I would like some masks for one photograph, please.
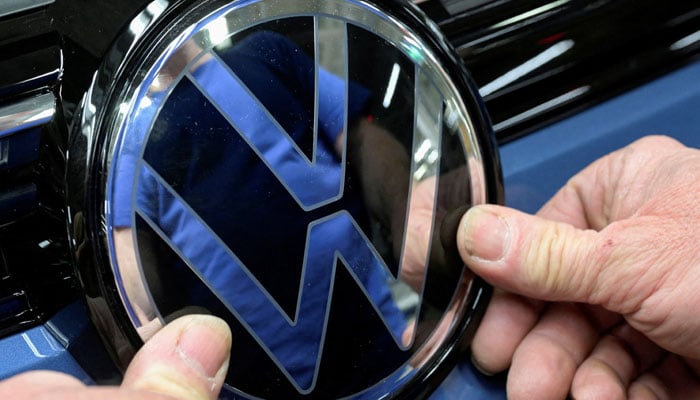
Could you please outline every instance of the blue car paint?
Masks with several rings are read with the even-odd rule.
[[[42,325],[0,340],[0,379],[4,379],[28,370],[53,370],[66,372],[86,383],[91,383],[92,379],[88,375],[78,364],[66,349],[46,327]]]
[[[689,146],[700,147],[700,61],[688,66],[558,123],[554,124],[514,142],[504,145],[500,149],[506,192],[506,205],[528,212],[536,212],[572,176],[597,158],[622,147],[641,137],[653,134],[663,134],[674,137]]]
[[[700,148],[700,62],[696,62],[654,81],[501,147],[500,151],[506,190],[506,205],[533,213],[572,176],[594,160],[639,138],[651,134],[664,134],[674,137],[689,146]],[[0,340],[0,378],[6,378],[26,370],[47,369],[66,372],[89,384],[92,380],[65,348],[66,344],[59,339],[71,338],[69,334],[60,338],[53,337],[52,321],[44,325]],[[432,396],[433,400],[463,399],[504,399],[503,376],[487,377],[478,372],[466,361],[456,367]],[[76,318],[74,313],[59,314],[56,318]]]

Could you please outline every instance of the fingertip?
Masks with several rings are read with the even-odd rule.
[[[595,289],[600,289],[598,279],[600,271],[607,265],[594,261],[605,257],[600,249],[597,231],[581,230],[569,224],[549,220],[506,207],[493,205],[481,205],[470,208],[462,219],[457,239],[460,255],[471,270],[496,287],[525,296],[542,300],[557,301],[588,302]],[[608,293],[596,292],[602,297]]]
[[[480,361],[478,357],[473,353],[472,352],[471,358],[471,362],[474,368],[480,373],[486,376],[493,376],[499,372],[503,371],[501,370],[495,370],[485,366],[484,362]]]
[[[514,352],[519,344],[538,320],[542,306],[541,302],[523,298],[514,294],[501,291],[496,291],[477,330],[472,343],[472,359],[478,369],[487,374],[493,374],[501,372],[510,366]]]
[[[577,306],[572,304],[550,304],[535,326],[520,343],[514,355],[508,378],[507,389],[510,398],[519,399],[562,399],[568,395],[577,370],[595,344],[598,334],[585,315],[577,311]]]
[[[181,317],[167,325],[149,340],[137,354],[125,375],[124,386],[172,396],[179,399],[216,399],[221,389],[228,368],[231,345],[231,332],[227,324],[218,318],[206,315],[189,315]]]
[[[648,400],[669,399],[671,398],[665,385],[659,378],[650,373],[648,373],[643,375],[633,382],[631,384],[627,394],[629,399],[640,400]]]
[[[502,214],[500,206],[488,205],[480,205],[470,208],[462,217],[457,237],[459,253],[469,265],[481,266],[485,263],[500,263],[508,253],[511,241],[511,227]]]
[[[227,324],[221,319],[207,315],[185,316],[185,326],[176,347],[179,356],[195,370],[204,377],[208,379],[214,379],[226,371],[229,361],[231,345],[231,331]]]
[[[508,399],[516,400],[537,399],[541,400],[566,398],[569,392],[572,375],[567,372],[572,369],[570,365],[565,365],[568,360],[558,357],[552,357],[552,353],[542,353],[529,348],[519,350],[513,361],[513,365],[509,371],[507,379],[506,390]],[[560,354],[553,354],[559,357]]]
[[[599,360],[594,359],[590,359],[585,362],[581,366],[574,377],[572,384],[571,393],[574,398],[578,400],[594,400],[603,398],[613,400],[626,398],[627,389],[617,372],[609,365]]]

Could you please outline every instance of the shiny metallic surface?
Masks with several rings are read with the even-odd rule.
[[[59,0],[37,7],[13,12],[0,18],[0,108],[49,93],[56,99],[54,118],[46,123],[0,138],[0,354],[0,374],[11,375],[27,369],[54,368],[82,377],[86,374],[73,362],[45,363],[23,339],[21,333],[34,334],[32,327],[41,326],[61,344],[60,359],[75,360],[96,382],[115,383],[118,376],[104,350],[123,368],[142,341],[115,283],[105,194],[90,191],[108,186],[107,172],[116,151],[103,128],[124,124],[135,90],[164,48],[156,46],[161,37],[176,38],[182,27],[191,26],[234,1]],[[442,49],[438,62],[456,84],[469,107],[479,92],[461,79],[463,62],[486,100],[469,109],[471,116],[488,111],[499,138],[509,205],[533,213],[570,175],[599,156],[647,133],[667,133],[697,148],[697,91],[686,83],[698,81],[699,27],[700,10],[697,1],[607,0],[593,2],[581,0],[414,0],[429,18],[398,0],[370,0],[361,3],[396,17],[434,49]],[[414,153],[412,178],[422,183],[444,163],[434,161],[438,141],[432,133],[450,113],[448,105],[439,113],[433,101],[414,104],[405,100],[414,97],[406,90],[405,67],[374,47],[366,47],[367,58],[355,61],[382,73],[369,87],[381,86],[377,108],[407,106],[418,118],[403,112],[376,113],[374,121],[398,131],[407,124],[420,140],[404,140],[403,147]],[[453,370],[431,398],[505,398],[501,380],[483,377],[466,360]],[[310,53],[319,54],[318,65],[344,79],[358,77],[341,67],[348,60],[346,46],[319,40],[315,50],[311,22],[305,35],[294,38]],[[488,185],[498,180],[500,165],[487,154],[483,158],[487,201],[501,201],[502,192]],[[318,33],[335,38],[342,21],[328,6],[318,21]],[[422,368],[433,373],[413,377],[431,389],[446,373],[437,362]],[[408,310],[422,300],[413,289],[395,289],[399,309]],[[78,298],[90,308],[89,314],[82,306],[63,319],[63,329],[54,329],[54,316]],[[407,82],[423,95],[437,91],[418,74]],[[88,316],[97,324],[107,346],[82,331],[91,325]],[[466,343],[448,340],[456,350],[443,353],[451,366]],[[427,392],[418,386],[405,392],[408,398],[425,398]],[[222,35],[242,33],[212,26],[213,43]],[[313,140],[301,149],[312,159]],[[478,144],[486,153],[492,150],[487,138]],[[30,2],[0,1],[3,8]],[[198,12],[196,4],[209,4],[207,13]],[[237,325],[236,339],[248,333]],[[471,324],[465,324],[464,338],[469,338]],[[404,225],[416,225],[409,214]],[[233,358],[244,363],[248,353]],[[483,131],[483,123],[476,123],[475,132]],[[442,188],[428,184],[428,193]],[[392,116],[414,123],[400,124]],[[338,268],[349,279],[348,268]],[[354,371],[340,375],[354,378]],[[71,163],[66,174],[65,157]],[[293,387],[292,397],[301,397]]]
[[[675,138],[688,146],[700,149],[700,137],[697,133],[700,125],[700,114],[696,112],[700,107],[700,85],[688,85],[688,82],[697,82],[700,77],[700,62],[696,61],[665,76],[583,112],[540,130],[520,140],[501,146],[502,156],[509,161],[503,163],[504,177],[507,187],[507,205],[533,214],[565,184],[571,176],[587,166],[591,159],[599,158],[644,136],[661,132]],[[538,153],[538,159],[535,164],[527,154]]]
[[[8,51],[0,62],[0,71],[4,71],[0,78],[0,97],[5,98],[13,96],[31,96],[36,95],[37,91],[45,93],[47,89],[53,87],[60,81],[63,69],[61,49],[56,46],[41,46],[37,48],[24,48],[18,53]]]
[[[639,84],[646,82],[692,61],[700,51],[698,28],[700,24],[700,6],[697,1],[685,0],[663,3],[647,0],[607,0],[594,2],[571,0],[505,0],[489,1],[474,7],[465,7],[471,2],[457,2],[466,9],[455,13],[447,10],[441,1],[435,0],[419,4],[436,22],[455,47],[481,90],[500,144],[506,143],[569,114],[594,105]]]
[[[41,7],[46,6],[54,2],[56,0],[4,0],[0,5],[0,17],[4,17]]]
[[[79,287],[70,258],[66,234],[64,186],[65,178],[66,121],[65,112],[70,109],[67,93],[61,86],[64,69],[63,50],[55,33],[57,22],[66,20],[46,16],[59,5],[55,2],[25,2],[7,1],[0,5],[3,11],[14,11],[0,18],[0,51],[3,55],[0,65],[0,106],[2,118],[0,146],[0,336],[11,340],[9,335],[19,334],[47,321],[60,310],[79,298]],[[28,359],[12,359],[10,367],[5,361],[0,369],[13,369],[20,364],[27,368],[34,363],[52,368],[69,367],[68,363],[41,362],[38,358],[33,362]],[[64,350],[60,358],[71,358]],[[12,354],[3,347],[3,354]]]
[[[144,340],[180,313],[207,310],[227,320],[237,338],[226,390],[246,397],[373,398],[389,395],[413,396],[431,391],[468,340],[488,299],[489,289],[466,270],[451,246],[439,237],[453,237],[454,216],[470,205],[499,200],[488,131],[474,93],[458,64],[449,62],[448,45],[418,13],[390,13],[368,1],[241,1],[221,6],[197,4],[182,11],[164,1],[153,2],[129,24],[105,67],[97,74],[81,108],[79,128],[71,138],[69,172],[69,198],[74,232],[84,231],[98,259],[97,270],[87,265],[80,271],[86,281],[96,279],[115,320],[100,328],[109,333],[118,359],[128,362],[136,333]],[[279,64],[308,78],[294,82],[254,76]],[[217,175],[220,183],[202,198],[196,181]],[[286,81],[277,96],[293,95],[285,104],[290,112],[275,106],[275,85]],[[184,228],[171,229],[167,207],[182,221]],[[294,97],[302,93],[288,85],[313,88],[316,95]],[[154,195],[161,197],[160,204],[143,200]],[[293,164],[279,164],[279,152]],[[346,382],[338,382],[337,376],[353,376]],[[88,303],[96,314],[103,306]],[[204,260],[197,247],[210,254]],[[289,56],[273,52],[293,50]],[[374,66],[365,63],[371,54]]]
[[[33,128],[44,124],[48,122],[53,118],[56,111],[56,100],[53,94],[49,93],[22,100],[4,107],[0,108],[0,138],[8,136],[19,131]]]

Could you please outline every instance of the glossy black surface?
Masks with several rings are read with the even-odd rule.
[[[5,161],[0,170],[0,336],[10,334],[47,319],[55,312],[79,295],[79,286],[74,277],[72,265],[67,250],[67,238],[65,234],[63,190],[63,156],[65,127],[64,120],[49,111],[50,120],[39,125],[31,124],[28,130],[7,133],[1,138]],[[25,24],[43,20],[39,11],[0,18],[0,51],[4,55],[0,65],[0,108],[7,112],[14,100],[39,96],[49,99],[57,89],[62,65],[56,37],[41,29],[31,32]]]
[[[196,21],[197,14],[187,9],[174,6],[165,10],[153,27],[139,34],[132,32],[122,37],[100,70],[79,119],[88,123],[76,125],[71,141],[69,165],[69,202],[72,213],[72,231],[76,232],[75,251],[80,254],[77,260],[79,271],[86,288],[91,308],[102,324],[102,328],[113,334],[113,348],[119,349],[118,359],[124,362],[128,361],[130,353],[141,341],[134,337],[134,330],[129,330],[129,317],[120,305],[122,301],[118,295],[108,256],[110,248],[105,248],[105,224],[112,224],[108,217],[101,216],[105,200],[115,200],[98,190],[86,190],[85,188],[101,188],[106,186],[105,176],[110,170],[110,145],[115,138],[109,129],[114,126],[118,110],[128,96],[141,82],[133,77],[143,77],[142,62],[147,66],[159,52],[149,47],[154,45],[165,46],[159,33],[165,27],[177,26],[172,20]],[[342,317],[336,317],[329,329],[354,332],[356,342],[343,347],[338,334],[329,334],[329,349],[344,349],[342,353],[320,362],[331,365],[325,369],[326,376],[319,376],[319,385],[313,393],[309,394],[309,398],[323,398],[351,394],[377,382],[377,374],[387,374],[405,361],[406,355],[399,355],[398,364],[391,364],[387,358],[386,350],[375,341],[386,337],[372,339],[371,326],[378,326],[377,321],[349,329],[342,328],[346,323]],[[290,386],[274,365],[263,365],[261,369],[247,367],[248,363],[254,362],[265,363],[266,355],[254,350],[256,346],[252,338],[247,338],[246,332],[214,298],[201,302],[201,293],[207,292],[207,287],[198,288],[191,276],[179,296],[165,295],[165,300],[159,301],[157,292],[153,291],[158,307],[167,321],[170,314],[190,305],[195,305],[216,311],[219,316],[228,317],[240,340],[236,354],[254,353],[250,356],[235,357],[242,365],[232,365],[230,377],[240,390],[264,396],[298,397],[302,394]],[[484,159],[486,178],[481,178],[474,188],[481,188],[483,184],[488,193],[479,192],[479,199],[483,196],[491,201],[499,201],[502,197],[499,168],[488,126],[473,88],[467,80],[464,72],[449,51],[448,45],[434,37],[420,15],[409,12],[393,2],[386,2],[381,4],[394,11],[415,31],[427,38],[429,47],[435,51],[440,60],[441,67],[446,69],[458,88],[458,94],[466,104],[476,136],[468,140],[476,140],[485,152],[478,157]],[[389,390],[410,397],[431,390],[454,363],[474,330],[478,319],[483,310],[489,289],[480,280],[473,280],[467,301],[471,306],[459,313],[459,320],[454,323],[459,329],[451,331],[436,355],[430,358],[428,363],[414,373],[416,377],[406,388],[389,386],[378,390]],[[181,148],[169,146],[149,153],[149,146],[144,156],[159,174],[163,174],[168,184],[176,188],[179,195],[193,203],[198,199],[206,199],[199,192],[194,199],[189,198],[188,187],[177,183],[179,175],[170,163],[176,161],[178,157],[159,157],[172,151],[182,157],[192,157],[186,151],[197,151],[201,143]],[[410,118],[389,118],[396,111],[381,110],[381,105],[376,105],[377,112],[372,113],[376,120],[397,130],[402,145],[412,146],[410,134],[411,130],[405,130],[406,125],[411,126],[410,117],[414,107],[403,108],[399,100],[399,116],[406,115]],[[173,129],[164,129],[162,133],[177,132],[178,117],[195,111],[193,117],[197,117],[201,102],[187,103],[199,98],[185,85],[172,92],[173,103],[184,102],[181,110],[176,107],[172,118],[165,118],[160,122],[172,125]],[[372,85],[382,84],[386,82],[373,82],[371,78],[381,70],[384,77],[389,76],[392,62],[413,65],[408,59],[394,60],[394,53],[388,51],[384,60],[376,65],[377,71],[363,75],[361,71],[364,58],[358,56],[350,70],[350,75],[359,80],[370,79],[365,84]],[[338,282],[338,290],[351,298],[358,296],[357,289],[349,276],[342,276]],[[334,307],[346,307],[342,310],[336,310],[331,314],[348,316],[371,311],[356,307],[341,306],[339,301],[333,301]],[[446,307],[451,300],[443,298],[441,290],[452,292],[455,288],[434,287],[430,290],[437,294],[429,297],[442,307]],[[363,40],[367,33],[348,31],[356,47],[352,54],[362,54]],[[292,37],[301,37],[302,48],[305,34],[309,32],[304,20],[297,24],[287,24],[298,29],[288,34]],[[275,253],[274,248],[259,248],[270,245],[262,239],[256,245],[260,252],[247,255],[254,258]],[[361,370],[351,371],[357,366],[351,359],[356,358],[358,363],[368,363],[367,357],[377,357],[384,361]],[[267,189],[262,180],[248,181],[243,173],[239,182],[233,181],[242,187],[251,184]],[[174,281],[177,275],[172,272],[160,275],[157,281],[165,286],[166,281]],[[283,285],[291,279],[278,277],[266,282],[266,286]],[[203,153],[200,163],[205,164],[217,159],[213,153]],[[461,162],[457,158],[454,165],[443,165],[446,170],[460,166],[467,167],[464,155]],[[216,221],[217,208],[205,205],[204,210],[210,209],[214,213],[212,218],[205,218],[206,222]],[[285,31],[282,24],[270,23],[268,29]],[[190,128],[196,131],[196,118],[185,118],[185,122],[194,123]],[[251,157],[238,154],[231,160],[244,161]],[[320,213],[312,218],[321,217],[330,210],[326,207],[318,209]],[[340,375],[349,377],[345,384],[334,380]],[[399,90],[396,99],[407,100],[406,93]],[[460,146],[456,145],[444,151],[448,154],[454,151],[459,152]],[[138,233],[139,245],[146,242],[144,234]],[[293,299],[280,302],[284,306],[294,305]],[[205,120],[207,124],[217,122],[215,115]],[[165,262],[160,268],[173,268],[174,264]],[[381,175],[386,172],[379,167],[372,170]],[[265,201],[267,197],[259,199],[260,205],[270,206]],[[139,226],[137,217],[137,228],[144,232],[148,230],[146,226]],[[228,146],[224,143],[213,149],[222,150]],[[190,295],[189,291],[200,292],[199,297]],[[268,196],[274,203],[279,201],[276,196]],[[271,207],[268,218],[276,216],[272,212],[275,208]],[[138,42],[129,43],[129,38],[138,38]],[[269,223],[262,223],[262,226],[274,225],[274,219]],[[165,140],[169,135],[154,135]],[[458,280],[453,278],[449,281],[454,286]],[[179,96],[182,89],[189,95]],[[349,185],[357,186],[357,182],[348,181]],[[374,45],[379,49],[383,46],[381,42]],[[170,110],[167,106],[162,112],[167,114]],[[245,145],[234,146],[243,151]],[[465,197],[458,204],[469,202]],[[166,253],[148,251],[153,255]],[[232,215],[247,212],[242,209]],[[246,228],[248,224],[243,224],[237,228]],[[409,79],[409,90],[414,83]],[[189,161],[181,165],[188,168]],[[227,227],[223,226],[225,231],[236,226]],[[157,166],[165,162],[163,169]],[[281,213],[286,218],[290,218],[286,213]],[[375,157],[380,157],[381,153],[375,153]],[[347,289],[355,293],[344,293]],[[112,311],[103,316],[105,310]],[[212,172],[205,169],[205,175]],[[225,57],[220,52],[217,57]],[[263,195],[268,190],[260,190]],[[237,167],[230,171],[239,171]],[[159,236],[151,232],[152,237]],[[173,290],[162,292],[168,294]],[[225,121],[218,125],[226,125]],[[157,124],[154,129],[161,128]],[[416,54],[422,54],[420,49]],[[174,171],[174,176],[168,175]],[[252,214],[252,208],[247,211]],[[256,159],[253,154],[251,160]],[[163,248],[162,244],[156,247]]]
[[[0,17],[0,110],[36,96],[55,96],[56,111],[48,121],[2,137],[2,150],[8,154],[7,162],[0,166],[0,274],[0,336],[10,335],[40,323],[45,323],[57,312],[69,304],[83,299],[83,290],[76,275],[72,256],[69,251],[65,191],[65,163],[68,126],[77,104],[81,99],[102,56],[126,21],[144,2],[120,2],[118,7],[110,7],[107,2],[89,2],[96,8],[84,7],[77,2],[59,1],[53,4]],[[90,365],[112,364],[109,360],[95,361],[106,354],[97,346],[95,328],[89,327],[77,333],[69,349],[79,360],[90,360]],[[114,373],[107,366],[88,371],[97,380],[114,380]],[[118,19],[103,18],[107,9]]]
[[[695,36],[700,29],[700,4],[696,1],[673,1],[669,2],[624,0],[620,1],[526,1],[496,0],[451,16],[439,2],[433,0],[421,5],[438,23],[463,59],[472,76],[482,90],[501,76],[518,71],[516,78],[503,85],[483,93],[499,142],[504,143],[587,106],[594,104],[688,62],[699,53],[700,43]]]
[[[501,143],[517,138],[542,125],[584,108],[687,62],[698,55],[698,41],[681,42],[700,29],[698,3],[694,1],[655,2],[630,0],[585,2],[579,1],[496,0],[468,8],[463,12],[451,14],[435,0],[420,4],[447,35],[452,45],[437,43],[442,47],[455,46],[479,87],[483,88],[504,74],[525,64],[558,43],[567,43],[561,55],[486,96],[486,104]],[[80,296],[79,282],[73,272],[65,225],[66,218],[63,188],[67,134],[75,112],[97,69],[118,34],[126,29],[126,23],[146,6],[147,0],[102,0],[82,1],[58,0],[52,5],[0,18],[0,106],[37,93],[55,93],[59,111],[52,121],[39,129],[38,157],[8,172],[0,171],[0,193],[36,193],[18,207],[10,207],[10,219],[0,223],[0,336],[43,321],[59,308]],[[91,298],[98,298],[99,277],[85,273],[83,279]],[[398,13],[414,13],[393,2],[386,6]],[[92,257],[88,248],[77,246],[84,259]],[[100,237],[78,237],[78,245],[84,240],[102,241]],[[119,308],[120,302],[112,300],[101,306]],[[75,346],[73,350],[90,352],[89,347]],[[125,324],[128,318],[124,315],[115,319]],[[133,336],[126,342],[135,343],[139,339]],[[94,144],[86,142],[84,151]]]

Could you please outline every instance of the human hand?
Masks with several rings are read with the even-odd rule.
[[[221,389],[228,367],[231,344],[231,333],[225,322],[210,316],[191,315],[176,320],[167,325],[150,339],[135,356],[126,372],[121,387],[88,387],[73,377],[56,372],[44,371],[28,372],[0,382],[0,399],[49,399],[53,400],[68,399],[104,399],[109,400],[160,399],[187,399],[216,399]]]
[[[472,270],[500,289],[495,295],[472,344],[473,356],[478,366],[488,372],[498,372],[510,366],[507,385],[508,397],[515,399],[557,399],[570,395],[576,399],[651,398],[700,398],[699,366],[700,354],[700,252],[696,249],[700,238],[700,153],[666,137],[647,137],[595,162],[573,178],[534,217],[500,206],[477,206],[467,212],[462,220],[457,240],[461,256]]]

